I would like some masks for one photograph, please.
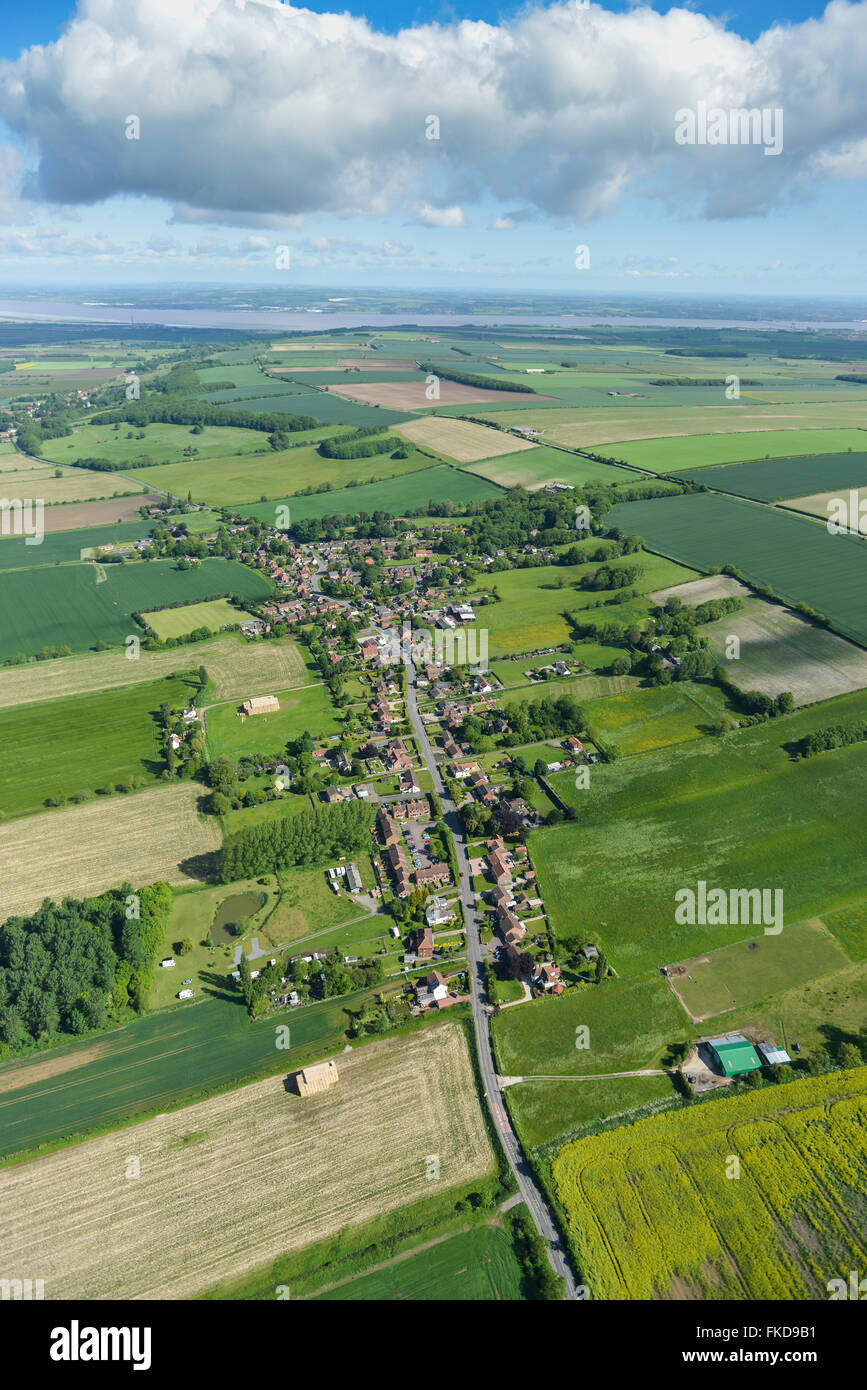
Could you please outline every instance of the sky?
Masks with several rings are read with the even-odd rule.
[[[356,0],[347,9],[299,8],[269,0],[43,0],[35,11],[0,0],[0,286],[85,286],[190,282],[271,285],[323,286],[575,294],[863,295],[867,248],[864,189],[867,172],[867,3],[758,0],[750,4],[523,3]],[[740,125],[732,111],[759,112],[755,126]]]

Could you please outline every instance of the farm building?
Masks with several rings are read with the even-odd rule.
[[[739,1076],[760,1068],[761,1062],[753,1046],[744,1035],[732,1035],[728,1037],[719,1037],[708,1040],[708,1046],[726,1077]]]
[[[271,695],[254,697],[244,702],[243,707],[244,712],[248,715],[257,715],[270,713],[279,711],[280,707],[279,700],[277,697]]]
[[[756,1050],[761,1058],[764,1065],[768,1066],[786,1064],[791,1064],[791,1058],[786,1051],[778,1047],[772,1042],[761,1042],[756,1045]]]
[[[354,892],[359,892],[362,888],[362,882],[360,874],[356,864],[351,863],[347,866],[346,873],[346,880],[349,891]]]
[[[338,1078],[336,1063],[332,1060],[303,1069],[296,1074],[298,1088],[300,1096],[307,1096],[321,1093],[337,1082]]]

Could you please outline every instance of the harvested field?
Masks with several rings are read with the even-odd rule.
[[[656,603],[662,605],[670,597],[678,597],[685,606],[694,607],[718,598],[739,597],[744,598],[750,596],[751,590],[733,577],[719,574],[708,576],[692,581],[653,592],[648,596]]]
[[[426,396],[427,387],[424,381],[412,382],[384,382],[380,384],[335,386],[330,387],[332,393],[367,404],[384,406],[394,410],[430,409],[432,405],[458,405],[474,403],[512,402],[521,403],[526,401],[528,393],[507,391],[469,386],[442,378],[439,383],[439,394],[435,403]],[[539,396],[544,400],[554,398]]]
[[[140,483],[117,474],[77,468],[64,468],[60,478],[55,477],[56,467],[38,464],[3,474],[3,490],[5,496],[38,497],[46,504],[97,500],[132,494],[138,494],[140,504],[147,489]]]
[[[374,367],[378,370],[389,370],[406,371],[408,365],[412,364],[412,358],[384,358],[375,353],[367,356],[360,357],[340,358],[337,364],[338,368],[350,368],[367,369]]]
[[[215,687],[215,699],[222,700],[268,692],[276,681],[281,689],[304,684],[310,679],[301,650],[294,642],[251,643],[236,637],[221,637],[191,647],[153,653],[142,651],[137,661],[128,660],[123,650],[31,663],[24,666],[0,669],[0,708],[147,682],[204,665]]]
[[[819,517],[827,521],[830,515],[828,504],[833,499],[843,498],[849,507],[849,489],[837,489],[831,491],[783,500],[778,503],[780,507]],[[859,514],[863,515],[865,499],[867,499],[867,487],[863,486],[852,490],[858,495]]]
[[[788,608],[750,597],[742,610],[703,627],[713,656],[725,666],[732,681],[742,689],[759,691],[774,698],[783,691],[791,691],[797,705],[805,705],[867,687],[867,652],[836,634],[813,624]],[[731,635],[740,641],[740,654],[737,660],[726,660],[726,643]]]
[[[47,507],[44,514],[44,530],[48,532],[87,528],[139,520],[139,510],[145,500],[139,495],[109,500],[53,506]],[[127,490],[132,490],[135,484],[130,484]]]
[[[201,818],[196,811],[202,788],[185,783],[56,811],[49,816],[37,815],[0,826],[0,920],[35,909],[47,895],[56,899],[94,895],[127,881],[140,885],[161,880],[184,886],[200,877],[199,866],[219,848],[222,837],[215,818]]]
[[[237,1277],[282,1255],[429,1196],[428,1155],[438,1156],[443,1189],[491,1172],[495,1166],[478,1104],[466,1043],[461,1029],[447,1024],[407,1038],[388,1040],[337,1056],[339,1081],[324,1093],[303,1099],[287,1089],[281,1075],[0,1173],[0,1210],[4,1211],[2,1245],[10,1273],[39,1268],[47,1298],[130,1299],[189,1298],[229,1276]],[[130,1181],[124,1177],[130,1152],[139,1157],[141,1177]]]
[[[460,464],[487,458],[500,457],[506,454],[535,448],[531,442],[498,431],[453,418],[429,415],[418,420],[403,424],[397,432],[419,445],[429,447]]]

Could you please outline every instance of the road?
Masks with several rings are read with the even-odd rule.
[[[466,842],[456,807],[448,798],[427,731],[419,715],[415,669],[411,661],[405,657],[407,672],[406,710],[422,755],[433,779],[435,790],[441,801],[444,819],[453,836],[460,873],[459,886],[465,916],[474,1026],[485,1097],[504,1150],[523,1198],[540,1234],[547,1244],[549,1259],[555,1273],[565,1279],[567,1299],[579,1298],[577,1283],[567,1262],[560,1238],[547,1206],[534,1180],[521,1148],[504,1102],[494,1060],[485,995],[481,939]]]

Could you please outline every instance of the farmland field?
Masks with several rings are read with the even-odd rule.
[[[320,683],[292,691],[280,691],[272,686],[268,692],[278,696],[281,710],[271,714],[257,715],[243,719],[238,715],[238,704],[228,704],[210,709],[206,716],[208,749],[212,758],[223,756],[234,758],[247,751],[271,750],[275,754],[281,752],[288,741],[299,737],[308,730],[314,738],[323,738],[340,730],[342,723],[325,686]]]
[[[826,1281],[863,1266],[866,1250],[860,1202],[862,1133],[867,1102],[867,1069],[858,1068],[761,1090],[646,1119],[615,1131],[581,1139],[563,1149],[553,1163],[553,1175],[583,1278],[595,1299],[713,1298],[793,1300],[828,1298]],[[727,1156],[740,1159],[740,1181],[727,1181]]]
[[[683,681],[671,685],[640,689],[632,688],[620,694],[613,694],[594,703],[590,716],[592,729],[613,745],[620,755],[640,754],[654,749],[706,736],[712,730],[714,721],[729,708],[726,698],[718,688],[709,684],[699,684]]]
[[[246,502],[258,502],[262,496],[279,498],[314,484],[330,483],[336,491],[349,483],[364,482],[408,474],[427,467],[429,460],[419,456],[406,459],[392,459],[389,454],[359,459],[327,459],[320,456],[314,444],[280,451],[267,451],[219,458],[175,463],[141,470],[136,476],[162,490],[184,498],[191,492],[193,498],[217,506],[228,506]]]
[[[187,605],[182,607],[141,613],[142,618],[157,634],[160,640],[185,635],[203,626],[217,632],[223,627],[239,624],[248,616],[245,611],[234,606],[225,599],[217,599],[212,601]]]
[[[30,466],[4,471],[2,475],[4,496],[39,498],[47,505],[127,497],[131,494],[138,496],[138,506],[145,500],[146,488],[136,480],[117,474],[67,467],[61,469],[28,461]],[[60,477],[54,476],[60,470]]]
[[[699,1022],[738,1007],[751,1004],[768,996],[834,973],[845,968],[850,962],[819,919],[789,926],[778,936],[765,936],[760,930],[751,940],[734,943],[693,959],[679,963],[686,971],[671,978],[671,984],[692,1019]]]
[[[789,435],[775,447],[779,455],[864,449],[864,400],[838,396],[824,403],[810,401],[779,405],[744,400],[717,405],[691,406],[687,400],[681,407],[641,409],[612,402],[598,411],[572,407],[560,407],[553,403],[534,407],[530,396],[528,406],[509,406],[508,424],[542,429],[543,442],[588,449],[656,471],[667,472],[681,458],[685,467],[763,457],[773,451],[774,444],[762,446],[761,439]],[[474,409],[473,414],[501,425],[505,416],[494,405]],[[722,458],[715,445],[711,456],[704,459],[704,450],[694,441],[727,438]],[[631,457],[633,445],[649,446],[643,457]]]
[[[437,400],[432,402],[426,395],[427,388],[424,379],[405,382],[390,380],[368,385],[355,385],[350,379],[348,384],[331,387],[332,391],[336,394],[374,406],[381,406],[400,411],[430,409],[438,405],[471,405],[476,403],[509,402],[520,404],[524,402],[528,393],[514,392],[468,385],[443,378],[439,383],[439,392]]]
[[[586,1127],[596,1128],[602,1120],[614,1120],[626,1124],[637,1109],[644,1106],[665,1107],[677,1098],[671,1078],[664,1076],[643,1076],[603,1080],[525,1082],[510,1086],[506,1092],[508,1108],[524,1146],[530,1149],[572,1137]]]
[[[339,514],[350,515],[381,510],[393,515],[409,512],[431,501],[451,500],[458,504],[502,495],[501,489],[485,480],[456,468],[442,465],[423,468],[407,475],[355,487],[347,487],[320,494],[285,497],[280,501],[289,507],[292,524],[296,521]],[[255,517],[273,523],[278,501],[253,505],[239,505],[238,510],[242,515]]]
[[[92,896],[127,881],[143,884],[162,880],[174,885],[188,884],[201,876],[203,859],[218,849],[222,839],[216,819],[196,814],[202,788],[189,782],[151,789],[128,796],[53,811],[48,835],[43,816],[28,817],[0,826],[0,920],[35,909],[45,897]]]
[[[485,1225],[453,1236],[407,1257],[388,1262],[384,1267],[341,1283],[337,1287],[313,1296],[314,1301],[459,1301],[518,1300],[521,1296],[522,1271],[507,1233],[498,1227]]]
[[[865,717],[867,697],[860,692],[719,738],[695,740],[592,769],[589,788],[576,790],[571,773],[552,774],[552,787],[576,809],[577,821],[531,835],[531,850],[552,925],[564,939],[574,938],[578,927],[603,948],[621,976],[635,974],[745,938],[751,930],[743,926],[675,924],[675,890],[705,880],[709,886],[782,888],[787,926],[858,901],[864,896],[858,869],[867,847],[867,830],[851,810],[862,802],[867,781],[867,746],[859,745],[794,762],[785,748],[810,730]]]
[[[511,435],[466,421],[430,415],[403,425],[399,432],[413,442],[433,449],[458,463],[466,463],[520,452],[536,447],[527,441]]]
[[[701,569],[733,565],[754,583],[771,588],[788,603],[803,602],[828,618],[839,633],[867,645],[867,543],[850,535],[830,535],[825,527],[793,514],[735,498],[711,494],[694,494],[615,505],[606,515],[606,524],[643,537],[649,547]]]
[[[833,499],[837,500],[841,496],[840,489],[781,500],[779,504],[791,510],[815,516],[827,521],[831,514],[828,504]],[[858,516],[863,516],[865,499],[867,495],[867,486],[854,489],[857,495]],[[847,488],[846,502],[848,508],[849,502]]]
[[[788,497],[794,498],[830,489],[842,490],[867,484],[867,452],[854,452],[771,459],[748,463],[735,463],[722,466],[680,470],[680,475],[701,483],[709,488],[761,501],[778,501]]]
[[[158,464],[180,461],[186,448],[194,449],[198,458],[203,459],[255,451],[267,446],[267,438],[260,431],[221,425],[208,425],[198,434],[192,434],[192,426],[158,423],[137,427],[121,423],[119,427],[89,423],[74,430],[71,435],[48,440],[42,446],[43,456],[53,462],[68,464],[82,458],[105,458],[114,463],[122,463],[126,471],[132,471],[144,457]]]
[[[122,646],[128,634],[141,634],[131,615],[134,611],[150,609],[184,599],[199,600],[235,592],[249,598],[262,598],[271,592],[271,585],[261,575],[235,561],[211,558],[183,572],[169,560],[105,566],[104,570],[88,562],[61,567],[9,571],[0,576],[0,661],[16,653],[35,654],[45,646],[65,645],[80,651],[101,640]]]
[[[523,452],[514,451],[503,455],[468,464],[468,470],[505,487],[521,486],[533,490],[553,481],[563,482],[577,488],[590,481],[606,482],[614,486],[636,482],[635,475],[626,470],[616,469],[565,451],[538,445]]]
[[[146,500],[139,492],[136,496],[83,503],[70,503],[45,507],[44,526],[46,532],[65,531],[80,528],[100,527],[139,520],[139,510]],[[154,523],[149,522],[145,524],[149,527]]]
[[[582,610],[599,599],[601,591],[577,588],[582,577],[598,567],[595,561],[573,566],[543,566],[505,571],[480,579],[474,588],[488,593],[495,584],[501,601],[476,607],[476,627],[488,631],[489,653],[494,658],[556,646],[570,639],[571,629],[565,614]],[[638,563],[642,571],[636,587],[642,592],[693,578],[693,573],[661,557],[640,551],[634,555],[616,558],[611,563],[614,568]],[[647,601],[641,596],[609,608],[594,608],[587,612],[588,621],[606,621],[611,618],[625,622],[638,614],[647,615]]]
[[[658,973],[621,980],[608,980],[601,988],[593,985],[570,991],[560,998],[540,998],[527,1005],[503,1011],[492,1020],[492,1031],[499,1074],[513,1076],[591,1076],[658,1067],[660,1054],[684,1031],[683,1014],[666,983]],[[587,1047],[577,1047],[576,1028],[584,1025],[589,1031]]]
[[[407,1038],[383,1041],[338,1057],[339,1081],[325,1093],[303,1099],[290,1093],[279,1075],[137,1126],[134,1144],[142,1166],[139,1181],[118,1185],[117,1172],[131,1146],[129,1133],[105,1136],[0,1173],[4,1217],[3,1248],[24,1264],[42,1269],[47,1298],[185,1298],[293,1250],[426,1196],[426,1155],[438,1154],[443,1187],[454,1187],[494,1169],[493,1157],[479,1110],[466,1043],[460,1028],[445,1025]],[[109,1202],[113,1218],[98,1244],[83,1234],[106,1210]],[[316,1191],[316,1201],[287,1203],[286,1194],[302,1189]],[[244,1172],[226,1201],[225,1174]],[[408,1070],[415,1078],[411,1088],[404,1083]]]
[[[0,539],[0,570],[30,568],[36,566],[47,566],[81,561],[83,552],[87,552],[86,558],[90,558],[90,552],[96,548],[110,546],[116,549],[127,549],[136,540],[148,535],[153,523],[140,519],[117,525],[109,525],[73,530],[56,530],[47,533],[39,545],[29,545],[24,536],[11,536]]]
[[[14,761],[6,760],[0,768],[0,821],[42,810],[47,798],[59,795],[68,798],[82,791],[92,793],[104,788],[113,789],[131,775],[146,783],[156,780],[164,768],[155,715],[163,701],[175,706],[188,703],[196,684],[176,678],[109,692],[76,696],[0,711],[0,745],[15,749]],[[46,749],[63,749],[60,757],[46,756]]]
[[[137,660],[128,659],[125,649],[56,659],[0,669],[0,708],[128,686],[159,679],[204,664],[218,700],[267,693],[274,683],[285,689],[311,681],[301,649],[292,641],[250,642],[234,634],[166,652],[141,651]]]
[[[867,448],[867,432],[860,428],[826,429],[770,429],[747,433],[739,432],[704,435],[689,432],[686,436],[640,439],[610,447],[612,456],[653,472],[675,472],[743,461],[771,459],[793,460],[810,455],[824,457],[835,454],[845,455],[847,450],[862,452]]]

